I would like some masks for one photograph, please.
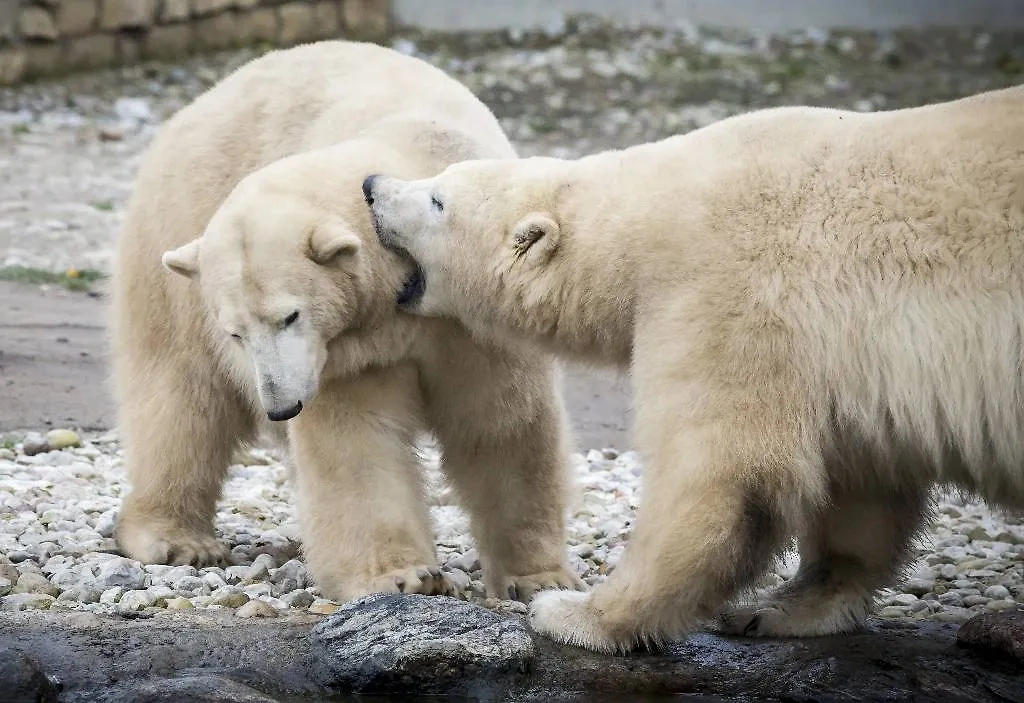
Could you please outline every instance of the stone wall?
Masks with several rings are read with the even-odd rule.
[[[286,47],[303,41],[339,37],[379,40],[389,29],[389,0],[0,0],[0,85],[72,71],[133,63],[145,59],[173,59],[237,46],[263,44]]]

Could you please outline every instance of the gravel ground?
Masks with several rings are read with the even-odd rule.
[[[961,31],[890,34],[805,32],[784,36],[754,36],[740,33],[629,31],[582,19],[540,34],[405,35],[394,40],[394,48],[426,58],[466,83],[493,108],[522,153],[570,156],[655,139],[698,127],[751,108],[787,104],[832,105],[866,111],[911,106],[1019,83],[1024,79],[1024,36]],[[119,499],[127,489],[115,435],[86,435],[79,446],[44,452],[34,436],[0,449],[0,550],[13,564],[0,559],[0,602],[4,609],[67,608],[137,612],[153,608],[236,608],[239,616],[273,616],[289,608],[328,612],[337,606],[320,598],[301,563],[284,467],[260,449],[231,469],[218,519],[218,532],[232,547],[237,565],[221,569],[140,565],[117,555],[111,535]],[[243,51],[196,59],[175,66],[154,64],[72,77],[64,82],[0,88],[0,267],[27,266],[58,272],[71,268],[105,271],[141,152],[162,120],[254,53]],[[1024,607],[1024,526],[1019,519],[998,516],[982,504],[940,495],[938,518],[905,585],[882,597],[880,615],[960,622],[976,612]],[[576,567],[589,584],[603,579],[622,553],[638,498],[639,464],[634,453],[594,450],[575,457],[579,494],[571,525],[571,549]],[[437,457],[425,450],[441,562],[474,599],[483,596],[477,557],[461,510],[450,504],[431,464]],[[796,559],[788,558],[767,578],[766,587],[792,574]],[[78,437],[56,434],[50,444],[72,442]]]
[[[329,614],[338,604],[320,598],[300,559],[297,526],[292,520],[287,470],[267,451],[256,449],[242,455],[230,471],[218,518],[218,535],[232,547],[233,566],[198,569],[141,564],[117,555],[112,533],[120,497],[128,490],[118,443],[114,434],[79,437],[69,430],[55,430],[46,440],[35,435],[0,452],[0,549],[14,565],[0,561],[0,605],[7,610],[66,608],[131,614],[151,608],[236,608],[239,616],[274,616],[290,607]],[[940,498],[938,520],[920,550],[920,559],[903,587],[881,597],[881,617],[909,617],[959,623],[980,612],[1024,607],[1024,525],[1021,520],[997,518],[984,504]],[[640,464],[635,453],[607,449],[574,456],[576,491],[570,527],[570,555],[577,571],[590,585],[603,580],[623,552],[639,497]],[[437,453],[425,446],[423,453],[440,563],[469,599],[485,599],[478,557],[468,533],[468,517],[453,503],[437,469]],[[792,574],[798,560],[788,556],[767,577],[764,586],[776,584]],[[49,451],[34,452],[66,444],[80,445]]]

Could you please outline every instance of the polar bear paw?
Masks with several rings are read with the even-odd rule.
[[[825,610],[814,608],[802,608],[798,605],[788,606],[784,609],[781,605],[763,604],[739,606],[718,615],[718,630],[724,634],[752,637],[812,637],[850,631],[856,628],[861,621],[854,608],[840,608]]]
[[[365,593],[399,593],[430,595],[459,596],[459,591],[437,565],[422,565],[392,570],[373,579]]]
[[[133,521],[118,524],[115,535],[117,544],[124,554],[145,564],[190,565],[198,568],[206,566],[224,565],[230,563],[230,553],[227,547],[211,533],[153,522],[145,526]]]
[[[565,569],[559,569],[518,576],[507,579],[505,589],[508,599],[529,603],[538,592],[546,590],[586,591],[586,586],[576,575]]]
[[[536,632],[558,642],[602,653],[615,653],[621,649],[617,642],[607,635],[591,602],[591,594],[577,591],[549,591],[537,594],[530,606],[529,623]]]

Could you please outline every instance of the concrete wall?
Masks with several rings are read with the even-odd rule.
[[[283,47],[302,41],[343,36],[373,39],[387,34],[389,0],[0,0],[0,85],[75,70],[131,63],[148,58],[167,59],[181,58],[195,53],[262,43]]]
[[[661,26],[700,25],[776,31],[794,30],[810,27],[884,30],[906,27],[947,26],[974,26],[988,28],[1024,28],[1024,0],[492,0],[392,0],[393,18],[398,26],[417,26],[430,29],[473,30],[512,28],[522,29],[555,26],[567,14],[592,13],[634,25]]]

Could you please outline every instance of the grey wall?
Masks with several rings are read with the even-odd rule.
[[[634,25],[662,26],[698,25],[781,31],[811,27],[830,28],[887,29],[928,26],[972,26],[988,28],[1024,28],[1024,0],[392,0],[393,17],[399,25],[456,30],[545,27],[555,26],[564,15],[589,12]]]

